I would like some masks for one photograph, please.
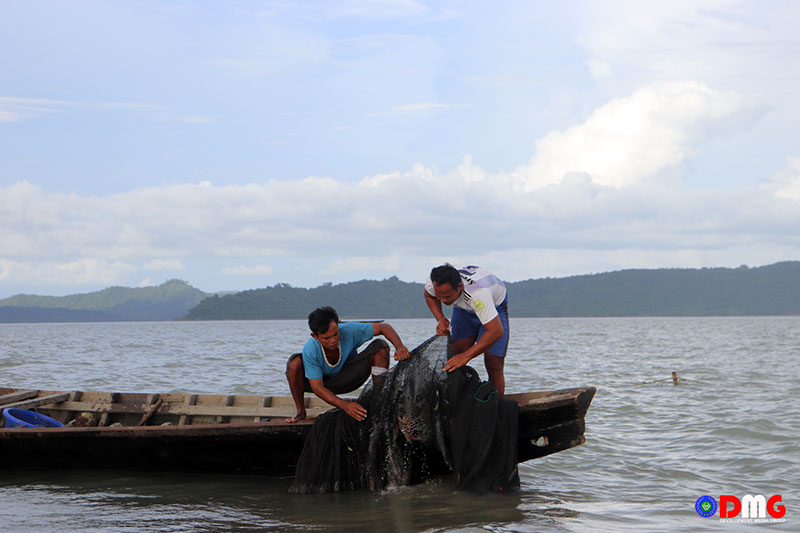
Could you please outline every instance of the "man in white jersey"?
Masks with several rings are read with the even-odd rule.
[[[425,284],[425,301],[437,321],[436,334],[446,336],[452,327],[451,338],[454,356],[446,363],[443,370],[450,371],[465,365],[472,359],[482,354],[489,379],[500,395],[504,395],[504,359],[507,351],[509,335],[507,292],[502,281],[486,269],[476,266],[453,267],[450,263],[433,268]],[[442,311],[442,303],[454,306],[450,322]]]

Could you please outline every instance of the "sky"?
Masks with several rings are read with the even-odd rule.
[[[175,277],[207,292],[254,289],[285,283],[298,287],[398,276],[401,280],[423,282],[432,267],[445,262],[484,265],[506,281],[578,275],[637,268],[753,267],[800,258],[800,4],[796,0],[742,1],[478,1],[364,0],[318,1],[0,0],[0,299],[16,294],[66,295],[118,286],[155,286]]]

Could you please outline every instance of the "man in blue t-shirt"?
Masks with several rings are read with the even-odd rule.
[[[389,324],[350,322],[340,325],[338,315],[332,307],[321,307],[309,314],[308,322],[312,338],[307,341],[301,353],[293,354],[287,362],[286,374],[297,411],[296,415],[285,421],[290,423],[306,419],[304,393],[313,391],[318,397],[330,404],[341,409],[356,420],[364,420],[368,412],[360,403],[341,399],[336,395],[357,390],[372,374],[373,378],[385,372],[389,365],[389,345],[384,339],[376,339],[360,353],[357,348],[377,335],[383,335],[395,348],[395,360],[405,360],[411,355],[395,331]]]

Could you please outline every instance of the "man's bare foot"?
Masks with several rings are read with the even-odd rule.
[[[301,420],[305,420],[307,417],[306,412],[307,411],[303,410],[302,411],[298,411],[296,415],[293,417],[288,418],[284,421],[287,423],[294,423]]]

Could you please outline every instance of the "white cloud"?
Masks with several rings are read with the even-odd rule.
[[[176,259],[156,259],[145,263],[142,268],[142,270],[147,271],[174,270],[186,270],[186,268],[180,260]]]
[[[738,0],[681,0],[669,2],[630,2],[626,0],[610,0],[603,2],[584,1],[575,12],[579,26],[577,39],[586,51],[591,74],[604,83],[617,84],[639,83],[643,80],[668,79],[701,79],[708,83],[764,96],[782,94],[787,86],[786,72],[796,72],[797,43],[795,30],[800,22],[800,13],[794,1],[776,0],[766,5]]]
[[[14,112],[2,109],[0,109],[0,122],[18,122],[22,119],[19,113]]]
[[[461,107],[464,107],[454,105],[429,102],[430,103],[408,104],[396,106],[387,111],[369,113],[368,116],[373,117],[428,114],[434,112]]]
[[[800,201],[800,157],[790,157],[788,160],[788,168],[776,179],[777,188],[775,194],[780,197],[796,200]]]
[[[592,76],[593,77],[598,79],[605,78],[609,78],[613,73],[612,69],[609,63],[606,61],[594,58],[587,61],[587,66]]]
[[[139,268],[121,261],[106,261],[92,257],[72,259],[67,259],[60,261],[34,261],[26,262],[0,259],[0,281],[18,284],[29,284],[59,286],[103,285],[115,285],[119,280],[137,272]]]
[[[62,113],[69,110],[88,111],[109,111],[122,110],[161,121],[165,121],[202,124],[213,123],[213,118],[207,115],[183,115],[166,111],[162,106],[132,102],[84,102],[53,99],[36,98],[4,97],[0,96],[0,122],[18,122],[43,116]]]
[[[350,257],[336,259],[330,263],[323,273],[342,273],[373,272],[396,273],[400,265],[400,260],[398,256],[377,257],[361,256],[354,256]]]
[[[749,110],[743,98],[735,93],[719,93],[698,82],[673,82],[654,84],[641,88],[628,97],[615,99],[597,109],[585,122],[562,131],[552,132],[536,143],[536,152],[529,164],[517,170],[525,190],[532,190],[545,185],[559,183],[567,174],[578,173],[588,175],[595,184],[616,187],[630,186],[653,177],[659,172],[687,161],[699,143],[718,131],[721,124],[728,124],[744,111]]]
[[[19,122],[25,119],[45,114],[58,112],[71,103],[62,100],[35,98],[5,97],[0,96],[0,122]]]
[[[510,280],[548,274],[559,253],[580,272],[599,270],[598,264],[613,265],[691,266],[694,261],[758,262],[752,257],[786,259],[798,254],[800,162],[790,159],[790,169],[777,186],[719,190],[696,189],[674,180],[654,179],[688,162],[699,143],[748,124],[739,118],[748,108],[742,96],[720,93],[694,81],[651,85],[599,107],[584,123],[542,137],[530,162],[511,173],[490,173],[465,156],[461,165],[445,173],[418,163],[408,170],[369,176],[355,183],[313,176],[302,179],[219,187],[205,182],[146,188],[104,196],[52,193],[24,181],[0,189],[0,280],[12,283],[114,284],[145,271],[185,269],[191,281],[196,262],[241,262],[220,270],[230,276],[269,275],[289,282],[301,263],[308,276],[410,275],[416,280],[441,260],[482,262]],[[270,264],[249,265],[256,257],[271,257]]]
[[[227,275],[243,276],[258,275],[268,275],[273,273],[273,269],[270,265],[262,264],[261,265],[249,266],[226,267],[221,270],[221,273]]]

